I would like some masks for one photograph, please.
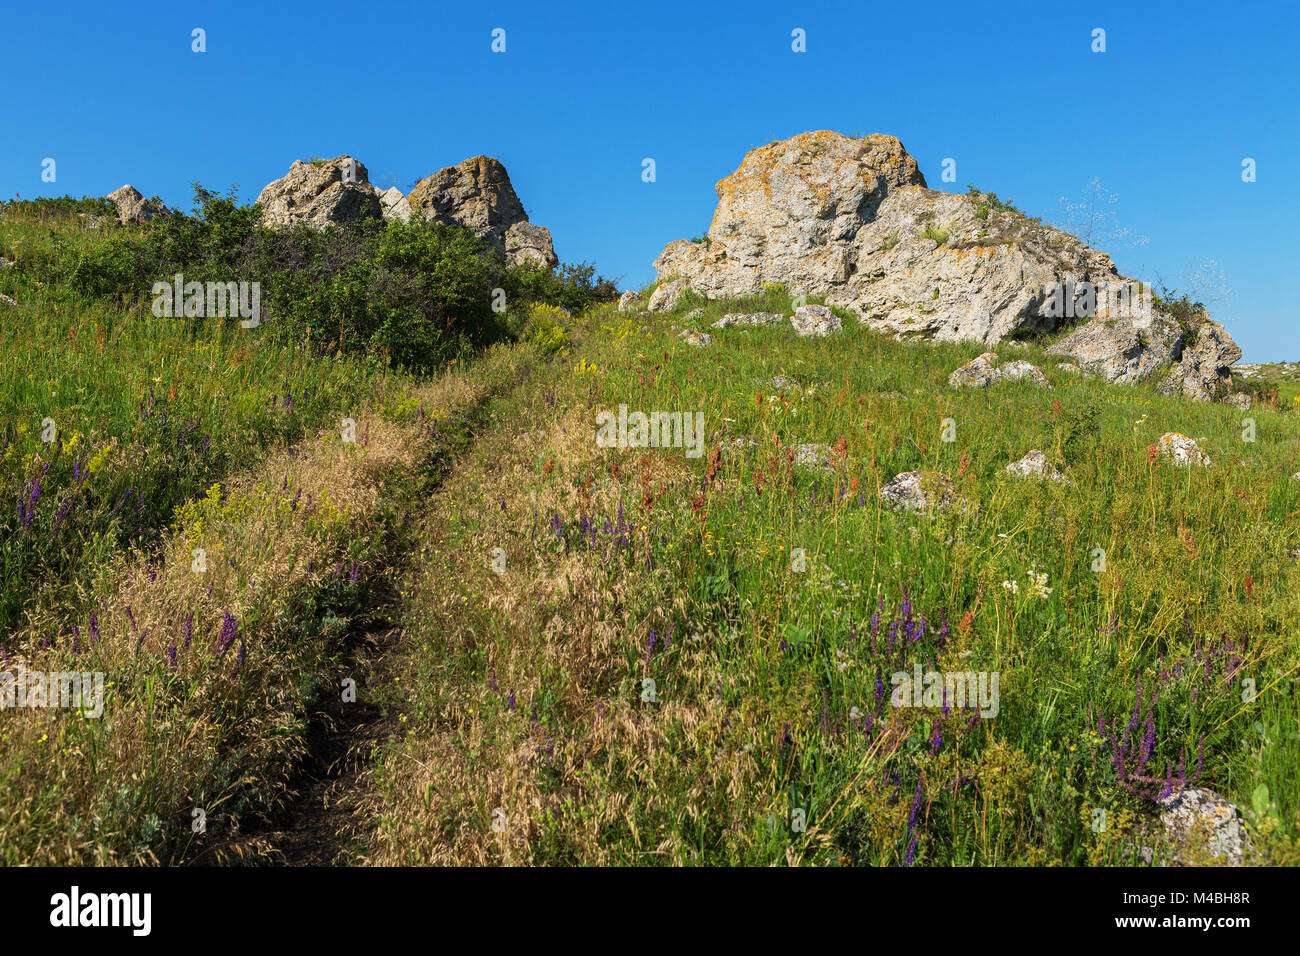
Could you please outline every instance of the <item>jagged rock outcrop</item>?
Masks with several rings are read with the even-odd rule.
[[[406,198],[397,187],[394,186],[378,194],[382,205],[382,214],[385,219],[397,219],[403,222],[408,222],[411,215],[411,208]]]
[[[406,198],[414,214],[425,220],[466,226],[511,263],[536,262],[549,266],[557,263],[549,230],[532,224],[511,184],[505,168],[498,160],[485,156],[476,156],[422,179]]]
[[[824,296],[827,304],[852,309],[866,325],[905,338],[996,343],[1015,332],[1046,332],[1085,323],[1053,351],[1119,383],[1164,373],[1169,390],[1200,399],[1211,393],[1240,353],[1219,326],[1207,335],[1149,306],[1150,301],[1134,294],[1136,283],[1118,272],[1108,256],[1060,230],[1035,221],[985,194],[959,195],[929,190],[915,162],[896,138],[877,134],[858,139],[818,130],[750,151],[738,169],[716,185],[719,202],[705,240],[671,242],[655,262],[661,289],[675,280],[714,300],[756,294],[767,283],[783,283],[791,293]]]
[[[146,198],[129,183],[108,194],[105,198],[113,202],[117,208],[119,222],[123,224],[133,223],[138,224],[146,223],[159,216],[165,215],[169,212],[162,203]]]
[[[329,224],[382,218],[384,207],[378,190],[369,183],[366,167],[353,157],[344,155],[327,160],[295,161],[287,175],[268,184],[260,193],[257,200],[262,206],[261,224],[270,227],[290,226],[302,222],[316,228],[322,228]]]

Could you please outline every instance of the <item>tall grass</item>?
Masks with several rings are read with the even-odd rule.
[[[982,346],[902,344],[851,322],[829,339],[799,340],[788,327],[723,329],[705,351],[677,341],[686,301],[673,316],[601,313],[573,343],[571,372],[539,381],[504,414],[512,422],[448,488],[427,533],[438,551],[411,589],[408,706],[415,722],[386,766],[371,808],[381,821],[376,859],[394,863],[1104,864],[1138,862],[1144,847],[1160,847],[1156,799],[1184,780],[1213,788],[1248,808],[1262,784],[1276,804],[1249,829],[1259,859],[1296,863],[1300,802],[1288,782],[1300,764],[1300,707],[1291,691],[1300,663],[1293,623],[1297,612],[1298,419],[1270,408],[1246,413],[1068,375],[1034,345],[997,351],[1041,365],[1053,389],[1012,382],[973,392],[950,389],[946,376]],[[622,404],[636,411],[704,411],[711,452],[692,460],[679,449],[597,449],[594,416]],[[969,710],[891,706],[892,675],[922,670],[999,673],[1000,710],[985,720]],[[877,490],[900,472],[922,469],[947,473],[972,508],[915,514],[883,508]],[[1210,468],[1176,468],[1153,447],[1166,430],[1194,436],[1215,461]],[[1071,480],[1068,485],[1011,478],[1004,467],[1033,448],[1044,451]],[[798,466],[789,446],[813,441],[833,448],[829,468]],[[710,303],[695,325],[755,303]],[[505,552],[501,574],[487,569],[494,548]]]

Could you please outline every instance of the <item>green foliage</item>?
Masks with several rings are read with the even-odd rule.
[[[921,237],[934,241],[939,245],[943,245],[947,242],[950,230],[946,227],[938,227],[932,224],[926,227],[921,233]]]

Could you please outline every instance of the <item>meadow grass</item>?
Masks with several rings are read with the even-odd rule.
[[[174,510],[232,470],[251,466],[275,444],[294,441],[336,415],[345,415],[357,395],[379,394],[391,374],[375,363],[347,356],[313,356],[290,345],[263,342],[233,321],[155,318],[139,295],[123,300],[86,295],[67,285],[49,286],[22,267],[0,270],[0,288],[18,303],[4,308],[0,334],[0,494],[6,503],[0,517],[0,633],[15,627],[25,618],[83,604],[81,594],[115,549],[153,543],[172,519]],[[0,247],[26,264],[46,253],[73,257],[103,236],[79,226],[7,215],[0,218]]]
[[[382,762],[367,810],[379,822],[372,859],[384,863],[982,865],[1136,863],[1144,846],[1165,857],[1155,831],[1156,798],[1181,779],[1213,788],[1247,808],[1254,859],[1296,863],[1300,806],[1292,783],[1300,756],[1296,619],[1299,419],[1268,408],[1249,413],[1066,374],[1035,345],[998,347],[1002,359],[1027,358],[1047,371],[1050,391],[1020,382],[956,391],[946,376],[983,346],[903,344],[851,322],[831,338],[799,340],[788,326],[714,330],[714,346],[697,350],[676,338],[686,313],[702,304],[685,298],[672,316],[598,310],[573,337],[569,368],[538,375],[440,492],[427,520],[428,563],[408,582],[402,694],[409,721]],[[594,416],[621,404],[644,411],[703,411],[710,450],[695,460],[678,448],[596,448]],[[891,707],[891,674],[923,669],[998,673],[1000,709],[986,720],[967,709]],[[900,471],[943,471],[971,508],[901,514],[882,507],[877,491]],[[1155,448],[1167,430],[1195,437],[1214,461],[1210,468],[1177,468]],[[1069,478],[1068,485],[1011,478],[1003,468],[1032,449],[1043,450]],[[709,303],[689,324],[703,329],[724,312],[789,306],[778,288],[752,301]],[[829,468],[796,465],[790,446],[814,441],[832,448]],[[1131,720],[1137,737],[1118,750]]]

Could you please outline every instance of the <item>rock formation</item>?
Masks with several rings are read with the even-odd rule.
[[[868,326],[905,338],[996,343],[1014,333],[1051,332],[1077,323],[1076,313],[1090,317],[1052,351],[1111,381],[1128,382],[1163,373],[1164,389],[1200,400],[1219,396],[1240,351],[1225,332],[1206,317],[1183,322],[1157,309],[1135,308],[1134,281],[1118,273],[1109,257],[1061,230],[1042,224],[984,194],[959,195],[928,190],[916,163],[895,137],[875,134],[859,140],[819,130],[750,151],[736,171],[716,185],[719,202],[705,239],[670,242],[657,260],[659,307],[668,308],[688,287],[712,299],[755,294],[767,283],[783,283],[790,292],[825,296],[827,304],[849,308]],[[1086,284],[1092,299],[1075,297]]]
[[[549,230],[531,224],[502,164],[498,160],[485,156],[476,156],[444,169],[420,181],[406,198],[413,213],[423,220],[462,225],[470,229],[511,263],[531,261],[550,266],[557,262]]]
[[[164,204],[146,198],[129,183],[105,196],[117,206],[119,221],[124,224],[130,223],[143,224],[158,216],[166,215],[168,211]]]
[[[422,179],[406,197],[395,186],[382,191],[370,183],[365,165],[345,154],[329,160],[295,161],[287,175],[267,185],[257,199],[263,206],[262,224],[273,228],[303,222],[320,229],[329,224],[381,218],[408,222],[414,214],[421,221],[435,221],[469,228],[510,264],[535,263],[548,268],[558,263],[549,231],[530,222],[502,164],[491,157],[477,156]]]
[[[270,227],[289,226],[301,222],[320,229],[329,224],[382,218],[383,208],[378,190],[369,183],[367,168],[353,157],[344,155],[329,160],[295,161],[287,175],[268,184],[260,193],[257,200],[262,206],[261,224]]]

